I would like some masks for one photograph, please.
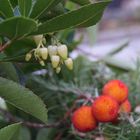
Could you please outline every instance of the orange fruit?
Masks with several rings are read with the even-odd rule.
[[[96,128],[97,124],[97,122],[94,117],[92,113],[92,107],[90,106],[83,106],[79,108],[73,113],[72,120],[73,125],[75,128],[76,129],[81,132],[88,132]]]
[[[125,112],[123,113],[130,113],[131,111],[131,105],[129,101],[130,100],[127,100],[123,102],[120,106],[119,112],[121,113]]]
[[[115,100],[109,96],[101,95],[103,96],[101,96],[96,99],[95,100],[92,105],[92,110],[93,114],[98,121],[101,122],[110,122],[114,120],[118,115],[119,106],[116,100]]]
[[[128,97],[128,88],[126,84],[119,80],[112,80],[108,82],[108,84],[107,82],[103,88],[102,93],[103,95],[107,95],[113,97],[117,102],[118,100],[119,105],[120,104],[125,101]]]

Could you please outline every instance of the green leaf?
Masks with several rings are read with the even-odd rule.
[[[26,112],[37,118],[45,123],[47,122],[47,110],[44,103],[42,101],[39,97],[34,94],[33,93],[33,92],[26,88],[12,81],[0,77],[0,97],[1,97],[7,101],[9,103],[22,110],[25,112]]]
[[[71,1],[80,5],[84,5],[92,3],[88,0],[71,0]]]
[[[95,14],[97,15],[94,15],[85,22],[77,26],[80,27],[87,27],[95,25],[99,20],[100,22],[100,20],[102,16],[104,11],[101,9],[102,10],[97,10],[99,11]]]
[[[63,0],[37,0],[34,6],[30,16],[31,18],[35,18],[36,19],[37,18],[48,11],[49,9],[50,11],[50,7],[51,9],[54,5],[55,6]]]
[[[18,0],[19,9],[21,14],[21,15],[26,16],[28,16],[32,6],[32,0]]]
[[[14,15],[13,12],[12,7],[9,1],[10,0],[0,0],[0,15],[5,18],[8,18],[13,16]]]
[[[21,126],[20,123],[15,123],[17,124],[13,124],[8,126],[1,129],[0,130],[0,140],[17,140],[18,134],[19,134],[20,126]]]
[[[37,27],[37,25],[35,21],[31,19],[22,17],[14,17],[10,18],[0,23],[0,34],[10,38],[10,39],[20,37],[25,36],[36,29]]]
[[[8,58],[10,55],[11,57],[15,56],[16,57],[17,56],[24,55],[30,51],[31,50],[37,47],[36,46],[36,45],[33,39],[29,38],[24,38],[24,39],[13,41],[5,51],[5,52]]]
[[[96,19],[94,23],[95,25],[98,21],[96,16],[99,12],[100,11],[101,13],[101,9],[103,12],[105,8],[111,1],[109,0],[105,0],[100,2],[92,4],[91,4],[84,6],[77,10],[75,10],[71,12],[69,12],[65,14],[58,16],[50,20],[49,20],[38,27],[38,31],[37,31],[33,34],[37,34],[48,33],[55,32],[69,28],[73,28],[77,27],[82,24],[86,22],[91,19],[91,18],[96,17],[96,18]],[[98,17],[98,19],[100,19],[100,17]],[[102,16],[100,15],[98,15],[98,16]]]
[[[14,9],[17,4],[18,6],[18,0],[10,0],[11,5],[12,3],[12,5]]]
[[[19,82],[19,78],[17,74],[16,70],[12,63],[8,62],[3,63],[5,62],[1,62],[0,65],[0,72],[2,75],[3,76],[16,82]]]
[[[27,127],[21,127],[19,136],[19,140],[31,140],[31,136],[30,131]]]
[[[38,132],[36,140],[49,140],[56,139],[54,137],[58,131],[56,128],[48,128],[50,129],[46,128],[41,129],[39,132]]]

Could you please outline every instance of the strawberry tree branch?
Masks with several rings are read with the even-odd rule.
[[[0,52],[4,51],[7,47],[11,44],[12,40],[8,41],[4,44],[5,45],[0,46]]]

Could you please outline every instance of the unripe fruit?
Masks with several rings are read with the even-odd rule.
[[[92,109],[91,106],[83,106],[81,107],[74,112],[72,117],[72,121],[73,125],[78,131],[83,132],[88,132],[96,128],[97,124],[97,123],[92,113]]]
[[[96,99],[95,100],[92,105],[92,110],[93,114],[98,121],[103,122],[110,122],[116,118],[118,114],[119,106],[117,102],[117,101],[112,98],[108,96],[102,95],[104,96],[101,96]]]
[[[102,93],[103,95],[107,95],[113,97],[117,102],[118,100],[119,105],[120,104],[126,100],[128,96],[128,86],[127,88],[126,84],[119,80],[112,80],[110,81],[106,84],[105,85],[103,88]]]
[[[28,61],[31,59],[32,55],[31,53],[27,53],[25,57],[25,60]]]
[[[58,46],[58,52],[59,56],[63,58],[63,59],[67,59],[68,54],[68,50],[66,45],[62,45]]]
[[[33,37],[36,44],[36,45],[40,45],[39,44],[43,39],[43,35],[37,35]]]
[[[40,55],[43,60],[47,60],[48,56],[48,49],[46,48],[40,48],[39,51],[39,57]]]
[[[73,60],[70,58],[68,58],[68,59],[64,61],[66,66],[69,70],[72,70],[73,68]]]
[[[57,46],[53,45],[49,45],[51,46],[48,46],[48,52],[50,57],[53,55],[57,55]]]
[[[52,55],[54,56],[51,56],[51,60],[53,68],[57,68],[59,64],[60,60],[60,57],[56,55]]]
[[[130,100],[127,100],[123,102],[120,106],[119,112],[122,113],[130,113],[131,111],[131,105],[129,101]]]

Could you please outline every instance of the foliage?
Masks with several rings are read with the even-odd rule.
[[[92,2],[88,0],[71,0],[75,5],[73,10],[66,8],[67,1],[59,0],[0,0],[0,95],[5,101],[0,100],[0,129],[0,139],[9,140],[51,140],[55,139],[70,140],[93,139],[90,137],[94,137],[102,135],[112,139],[136,139],[139,135],[140,126],[138,118],[140,116],[134,112],[135,107],[138,105],[140,97],[139,96],[139,85],[140,81],[139,72],[140,74],[139,68],[134,72],[124,71],[120,73],[109,67],[103,62],[103,59],[97,62],[92,62],[84,57],[80,56],[74,60],[74,67],[73,71],[68,70],[65,65],[62,65],[62,71],[57,75],[52,68],[49,59],[45,62],[45,66],[43,67],[37,63],[36,59],[32,59],[28,62],[25,61],[25,55],[39,47],[34,38],[37,34],[43,36],[42,44],[47,48],[54,43],[58,41],[67,45],[69,52],[74,50],[77,45],[81,42],[82,37],[78,40],[74,40],[75,28],[89,27],[98,23],[102,16],[104,10],[111,0],[104,0],[96,2]],[[82,134],[75,131],[71,125],[70,118],[73,110],[82,104],[86,102],[89,97],[95,97],[99,94],[104,83],[113,78],[118,78],[124,80],[129,86],[131,95],[130,98],[133,108],[132,117],[135,119],[131,122],[130,120],[126,119],[116,126],[109,124],[103,126],[101,124],[100,129],[87,134]],[[115,52],[120,51],[123,46],[120,47],[109,54],[114,56]]]

